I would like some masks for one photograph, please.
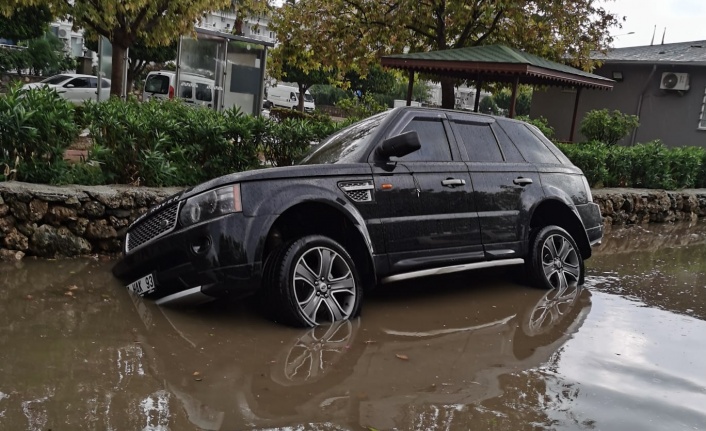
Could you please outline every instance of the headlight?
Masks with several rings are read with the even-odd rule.
[[[236,184],[206,192],[190,198],[186,202],[182,207],[179,218],[182,226],[188,226],[220,216],[228,214],[242,211],[242,206],[240,194],[240,185]]]
[[[586,177],[585,178],[585,174],[582,178],[585,190],[586,190],[587,195],[587,199],[589,203],[593,201],[591,189]]]

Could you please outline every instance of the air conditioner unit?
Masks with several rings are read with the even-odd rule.
[[[681,91],[685,91],[689,90],[689,73],[685,73],[663,72],[660,83],[660,89],[667,90]]]
[[[66,30],[64,29],[59,29],[58,33],[58,37],[63,39],[67,39],[68,38],[68,34]]]

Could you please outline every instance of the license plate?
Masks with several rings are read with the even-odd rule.
[[[155,286],[154,279],[152,274],[148,274],[148,275],[137,280],[127,285],[127,289],[139,295],[142,295],[153,292],[155,290]]]

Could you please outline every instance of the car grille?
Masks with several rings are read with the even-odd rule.
[[[343,182],[338,184],[340,189],[344,191],[344,192],[349,198],[355,202],[372,202],[372,192],[371,192],[374,187],[371,181],[362,181],[360,182]]]
[[[126,253],[138,247],[164,235],[172,231],[176,227],[179,204],[174,204],[150,216],[131,229],[128,233],[126,239]]]

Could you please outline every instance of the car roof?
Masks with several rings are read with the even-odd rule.
[[[450,114],[459,115],[465,115],[486,118],[502,122],[516,122],[525,123],[525,121],[519,119],[474,112],[472,111],[447,109],[432,107],[406,106],[394,108],[393,109],[401,111],[412,111]]]
[[[64,76],[68,78],[66,79],[78,78],[76,77],[89,78],[97,78],[96,76],[92,75],[85,74],[69,73],[59,73],[52,76],[45,78],[47,79],[52,78],[58,76]],[[109,81],[111,81],[107,78],[102,78]]]

